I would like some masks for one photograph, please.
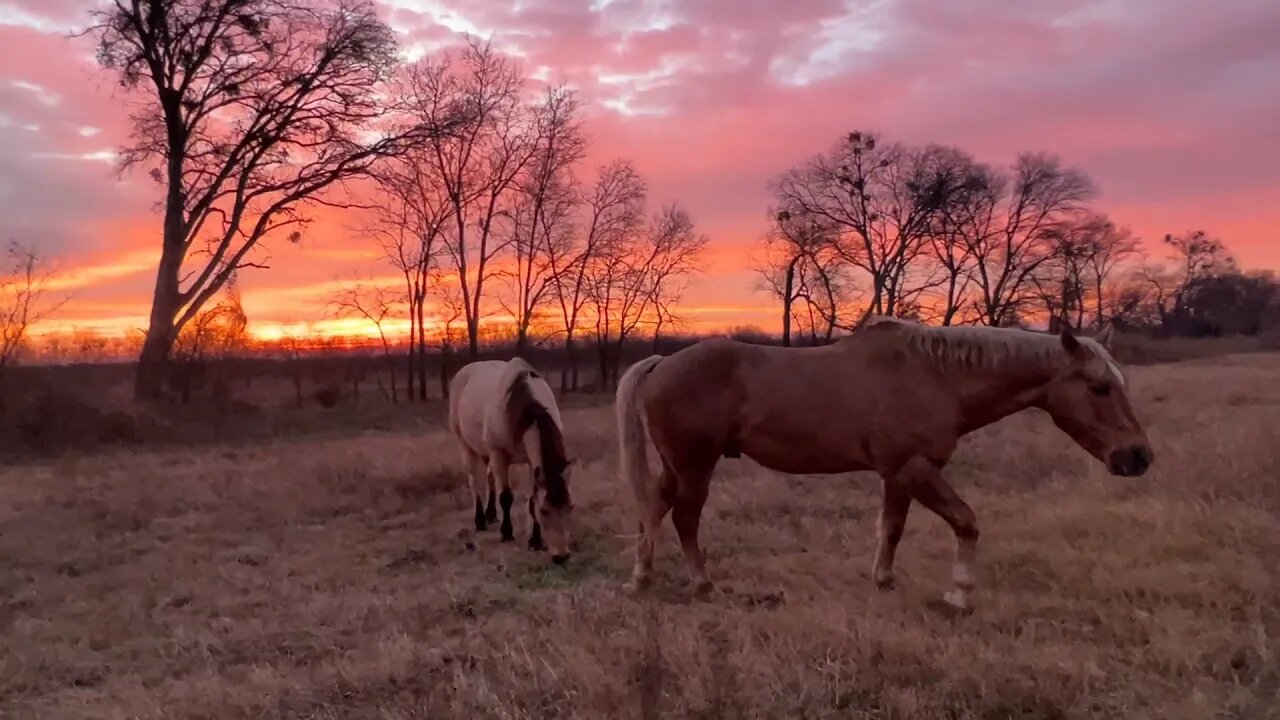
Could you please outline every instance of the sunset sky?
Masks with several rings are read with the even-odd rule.
[[[417,55],[459,41],[463,32],[492,37],[498,47],[517,56],[531,77],[569,82],[585,95],[592,146],[587,168],[614,157],[631,158],[648,180],[653,204],[679,198],[714,242],[709,271],[685,300],[685,314],[705,327],[745,323],[776,327],[775,307],[755,289],[747,258],[764,231],[768,180],[854,129],[875,129],[896,140],[955,144],[985,161],[1005,163],[1021,150],[1048,150],[1090,173],[1102,189],[1098,207],[1151,242],[1167,233],[1202,228],[1223,238],[1246,267],[1280,267],[1280,2],[1273,0],[1094,2],[1086,0],[849,0],[381,0],[380,6],[408,52]],[[0,0],[0,237],[36,245],[63,269],[56,285],[74,297],[53,320],[57,325],[116,331],[144,326],[159,236],[158,187],[145,173],[116,177],[113,152],[127,137],[127,120],[113,76],[95,67],[90,40],[66,37],[84,24],[94,0]],[[248,272],[242,279],[246,310],[260,333],[324,317],[322,304],[340,278],[380,272],[375,249],[339,216],[326,215],[299,247],[271,242],[271,270]]]

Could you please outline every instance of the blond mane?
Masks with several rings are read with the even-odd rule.
[[[1018,329],[981,326],[928,326],[913,321],[889,317],[874,317],[865,322],[865,327],[892,325],[910,350],[929,359],[943,370],[999,371],[1017,368],[1031,368],[1051,371],[1059,369],[1068,361],[1059,335]],[[1104,347],[1092,338],[1077,335],[1079,342],[1104,361],[1123,385],[1124,379],[1118,365]]]

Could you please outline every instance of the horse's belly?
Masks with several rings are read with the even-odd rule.
[[[789,442],[784,439],[765,437],[753,437],[744,442],[742,448],[743,453],[759,464],[773,471],[794,474],[830,474],[851,472],[869,469],[869,463],[854,443],[844,443],[821,447],[805,442]]]

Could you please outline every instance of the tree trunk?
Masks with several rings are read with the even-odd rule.
[[[156,400],[162,395],[165,376],[170,367],[170,357],[171,341],[166,337],[172,330],[156,323],[153,311],[153,322],[142,346],[136,369],[134,393],[137,400]]]
[[[166,247],[158,268],[148,328],[139,357],[135,382],[135,397],[141,400],[156,400],[162,395],[165,378],[170,368],[172,347],[177,335],[176,321],[180,305],[178,278],[182,257],[182,249],[172,250]],[[170,232],[166,226],[166,236]]]
[[[410,317],[410,332],[408,346],[406,355],[407,359],[406,368],[406,387],[407,397],[410,402],[415,398],[415,388],[417,376],[417,356],[416,329],[413,319],[414,316],[412,304],[409,311]]]
[[[798,256],[790,262],[787,268],[785,276],[785,283],[783,301],[783,328],[782,339],[784,347],[791,347],[791,322],[795,267]]]
[[[600,372],[597,391],[603,391],[607,390],[609,378],[609,367],[608,358],[609,342],[606,340],[598,343],[599,367]]]
[[[561,375],[561,393],[569,392],[571,386],[570,381],[571,377],[576,381],[576,364],[574,340],[572,331],[567,331],[564,343],[564,348],[566,363],[565,367]]]
[[[417,315],[416,319],[417,327],[418,353],[419,363],[418,367],[419,377],[419,400],[425,402],[429,398],[427,387],[428,374],[427,359],[428,355],[425,337],[424,303],[425,297],[420,295],[417,300]]]
[[[449,383],[450,349],[448,343],[442,345],[439,378],[442,398],[449,399]]]

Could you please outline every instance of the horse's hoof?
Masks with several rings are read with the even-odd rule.
[[[714,584],[709,580],[702,580],[695,583],[693,589],[694,595],[698,597],[705,597],[713,594],[716,588]]]
[[[966,592],[957,590],[953,590],[945,593],[943,597],[943,601],[945,605],[954,611],[965,614],[972,612],[972,606]]]
[[[502,536],[500,541],[503,543],[507,543],[514,542],[515,538],[511,534]]]
[[[623,585],[623,591],[629,594],[638,594],[642,592],[650,586],[651,582],[648,577],[634,577]]]
[[[879,577],[875,579],[876,586],[880,591],[887,592],[892,591],[896,589],[896,582],[894,576],[889,576],[885,577]]]

